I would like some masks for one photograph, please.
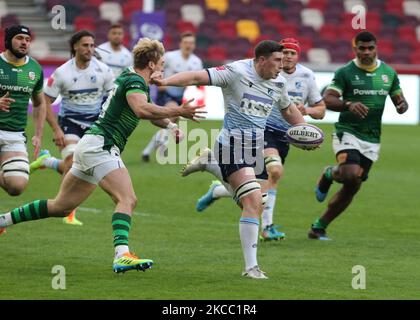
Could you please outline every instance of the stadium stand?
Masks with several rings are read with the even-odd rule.
[[[367,10],[366,28],[377,34],[380,41],[379,53],[381,58],[395,64],[419,63],[420,51],[420,1],[416,0],[287,0],[155,0],[155,10],[165,10],[166,24],[164,43],[169,51],[178,47],[179,32],[190,31],[197,33],[197,50],[207,64],[218,63],[249,56],[255,43],[263,39],[271,39],[278,40],[284,37],[295,37],[300,40],[303,50],[301,61],[329,61],[333,63],[341,63],[352,57],[350,41],[357,31],[351,28],[353,17],[352,8],[357,5],[363,5]],[[142,10],[144,0],[21,0],[0,0],[0,16],[2,29],[14,23],[23,23],[31,26],[40,43],[46,43],[45,48],[38,45],[32,50],[35,56],[49,54],[54,58],[68,58],[67,41],[73,31],[84,29],[92,30],[96,35],[98,43],[105,41],[107,29],[111,23],[122,22],[128,35],[132,13]],[[52,30],[50,26],[51,10],[56,5],[63,5],[66,10],[66,30]],[[126,44],[130,44],[132,39],[126,39]],[[311,51],[311,49],[325,49]]]

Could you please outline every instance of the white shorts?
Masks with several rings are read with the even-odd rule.
[[[0,130],[0,152],[22,152],[26,154],[27,156],[26,139],[24,132],[14,132],[10,131]]]
[[[110,172],[120,168],[126,168],[120,156],[120,151],[115,145],[108,151],[103,149],[104,143],[104,137],[99,135],[85,134],[77,144],[73,157],[73,164],[71,170],[70,168],[72,174],[81,179],[93,184],[97,184]]]
[[[373,161],[377,161],[379,156],[380,147],[380,143],[373,143],[364,141],[349,133],[344,132],[341,140],[337,137],[336,133],[333,133],[333,137],[332,144],[335,154],[343,150],[351,149],[355,149],[359,151],[363,155],[367,158]]]

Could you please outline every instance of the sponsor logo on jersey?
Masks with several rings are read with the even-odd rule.
[[[383,89],[379,90],[370,90],[354,89],[353,92],[354,95],[388,95],[388,91]]]
[[[5,85],[1,84],[0,87],[1,90],[4,91],[13,91],[17,92],[32,93],[33,90],[34,89],[28,86],[24,86],[10,85]]]

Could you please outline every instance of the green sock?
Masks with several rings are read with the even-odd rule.
[[[49,217],[48,215],[47,200],[39,200],[32,202],[21,207],[16,208],[10,211],[11,217],[14,225],[15,224],[22,222],[41,219]]]
[[[324,176],[330,181],[334,180],[333,179],[332,172],[333,167],[331,166],[329,167],[328,167],[324,173]]]
[[[329,224],[321,220],[321,218],[319,218],[314,222],[313,227],[313,228],[318,229],[326,229],[328,225]]]
[[[120,213],[117,212],[113,214],[112,219],[112,224],[114,240],[113,242],[115,247],[120,245],[124,245],[128,246],[128,238],[131,225],[131,218],[128,214]]]

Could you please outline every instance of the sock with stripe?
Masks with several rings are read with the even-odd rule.
[[[319,218],[312,224],[313,228],[320,229],[326,229],[329,223],[324,221],[324,220],[321,219],[323,218]]]
[[[121,257],[124,253],[129,252],[128,243],[129,234],[131,226],[131,218],[128,214],[116,212],[112,217],[112,222],[113,234],[114,240],[113,240],[115,251],[115,258]]]
[[[22,222],[36,220],[45,218],[49,217],[48,212],[47,204],[47,200],[36,200],[36,201],[26,204],[20,207],[14,209],[7,213],[0,215],[0,227],[7,227],[13,224],[21,223]]]
[[[245,263],[245,270],[247,270],[257,265],[258,265],[257,260],[257,247],[259,227],[259,220],[256,218],[240,217],[239,228],[240,236]]]
[[[58,172],[58,169],[60,162],[64,161],[63,160],[58,159],[54,157],[49,157],[45,159],[44,159],[42,163],[45,167],[50,168]]]

